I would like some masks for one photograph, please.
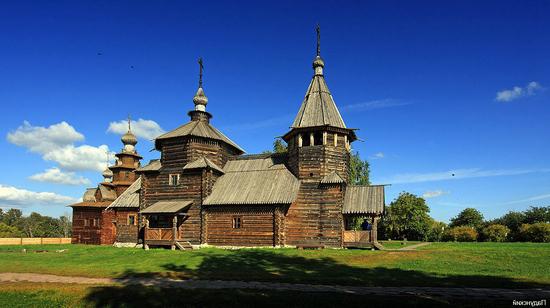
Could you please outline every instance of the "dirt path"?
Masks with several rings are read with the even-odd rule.
[[[432,287],[358,287],[354,286],[295,284],[289,283],[231,281],[209,280],[176,280],[165,278],[130,278],[120,279],[76,277],[28,273],[0,273],[0,282],[28,282],[86,284],[144,285],[171,288],[196,289],[252,289],[286,291],[313,292],[328,292],[363,295],[398,296],[426,296],[444,298],[494,299],[537,299],[550,298],[550,289],[508,289],[486,288],[454,288]]]
[[[420,247],[426,246],[431,244],[431,242],[422,242],[424,243],[420,243],[408,246],[399,249],[397,249],[402,251],[404,250],[408,251],[409,250],[415,250]]]

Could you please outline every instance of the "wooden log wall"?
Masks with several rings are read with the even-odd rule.
[[[206,243],[213,245],[226,246],[272,246],[279,245],[275,231],[280,229],[276,219],[277,206],[260,206],[244,205],[240,206],[228,205],[217,205],[215,206],[209,206],[204,208],[206,224]],[[237,229],[233,228],[233,218],[238,216],[241,220],[241,227]]]
[[[82,207],[75,207],[73,210],[73,219],[72,238],[71,243],[76,244],[110,244],[114,243],[115,234],[112,221],[113,215],[104,211],[104,208]],[[86,225],[85,220],[89,223]],[[94,219],[96,223],[94,226]]]
[[[116,242],[125,243],[138,243],[138,214],[137,209],[127,208],[118,208],[113,210],[116,229]],[[135,219],[135,225],[128,225],[130,215],[134,215]]]

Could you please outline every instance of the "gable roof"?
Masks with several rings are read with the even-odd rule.
[[[141,211],[142,214],[147,214],[168,213],[176,213],[190,206],[194,202],[191,200],[187,200],[177,199],[175,200],[159,201],[155,203]]]
[[[135,181],[117,198],[113,201],[107,209],[114,208],[139,208],[139,192],[141,188],[141,176]]]
[[[316,73],[311,80],[304,99],[291,127],[294,128],[324,126],[328,125],[339,128],[347,128],[329,90],[323,75]]]
[[[339,174],[334,171],[333,171],[321,179],[320,183],[323,184],[334,184],[345,183],[345,181]]]
[[[160,159],[152,159],[154,160],[150,160],[148,164],[139,168],[138,168],[134,171],[138,172],[157,171],[162,167]]]
[[[207,205],[264,204],[290,204],[295,200],[300,186],[300,182],[286,167],[280,160],[279,156],[274,155],[269,157],[246,159],[229,160],[224,167],[225,174],[218,179],[213,187],[212,192],[205,200],[203,204]]]
[[[199,169],[204,168],[210,168],[217,171],[221,173],[224,173],[224,171],[214,163],[207,158],[206,157],[202,157],[200,158],[187,164],[183,167],[183,170]]]
[[[343,208],[343,214],[382,214],[384,211],[385,198],[383,185],[375,185],[371,186],[348,186],[346,189]]]
[[[99,189],[101,196],[101,200],[104,201],[114,201],[117,197],[117,195],[115,191],[110,187],[101,184],[99,185]]]
[[[156,138],[155,145],[158,149],[157,145],[157,141],[160,140],[178,137],[189,136],[193,136],[213,139],[218,140],[224,142],[229,145],[236,149],[241,153],[244,153],[244,150],[220,131],[211,125],[207,122],[203,121],[191,121],[179,127]]]

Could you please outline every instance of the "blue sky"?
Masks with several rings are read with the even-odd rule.
[[[19,207],[26,213],[33,211],[55,216],[71,211],[63,205],[80,197],[84,189],[102,180],[98,171],[105,165],[105,150],[120,151],[120,123],[130,112],[142,137],[136,148],[147,160],[158,157],[147,138],[187,122],[197,84],[197,57],[205,58],[205,91],[210,100],[207,109],[215,116],[211,122],[251,154],[270,148],[274,137],[285,133],[297,112],[312,74],[311,62],[315,53],[315,23],[322,24],[322,53],[328,85],[348,127],[357,128],[362,142],[353,143],[353,148],[370,161],[372,182],[394,184],[386,189],[388,203],[404,190],[426,197],[434,218],[446,221],[465,207],[476,207],[491,219],[506,212],[550,203],[550,18],[550,1],[377,1],[327,2],[285,1],[270,2],[96,1],[4,2],[0,11],[0,129],[1,137],[0,207]]]

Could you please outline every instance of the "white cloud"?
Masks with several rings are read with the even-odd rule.
[[[78,176],[73,172],[63,172],[58,168],[54,167],[46,170],[42,173],[35,174],[29,177],[32,180],[42,182],[71,185],[89,185],[90,181],[82,176]]]
[[[67,205],[76,202],[78,199],[49,192],[36,192],[18,188],[11,186],[7,186],[0,184],[0,206],[9,206],[18,205],[23,207],[37,205]]]
[[[512,101],[523,97],[530,96],[534,95],[544,88],[537,82],[533,81],[524,87],[515,86],[511,89],[504,90],[497,92],[496,99],[497,101],[506,102]]]
[[[412,183],[460,179],[485,177],[504,176],[517,175],[541,172],[550,172],[550,169],[507,169],[485,170],[478,168],[472,168],[468,169],[458,169],[441,172],[425,173],[415,173],[397,174],[380,182],[397,184],[404,183]]]
[[[18,127],[15,131],[8,133],[7,137],[8,141],[16,145],[27,147],[30,151],[43,154],[58,148],[72,144],[75,142],[84,140],[84,136],[78,132],[70,125],[66,122],[61,122],[48,127],[32,126],[28,121],[24,121],[23,125]]]
[[[421,196],[424,198],[434,198],[439,197],[443,195],[449,194],[449,192],[444,191],[440,190],[436,190],[434,191],[427,191]]]
[[[345,112],[350,111],[362,111],[367,110],[387,108],[401,106],[409,105],[410,103],[398,100],[392,99],[383,99],[379,100],[375,100],[342,106],[341,110]]]
[[[63,122],[46,127],[32,126],[29,122],[25,121],[22,126],[18,127],[15,131],[8,133],[7,137],[8,141],[16,145],[23,146],[33,152],[41,154],[44,160],[53,161],[59,164],[61,168],[72,171],[79,170],[85,170],[102,171],[105,167],[108,152],[111,160],[114,154],[109,151],[108,145],[102,145],[97,147],[86,145],[75,146],[73,143],[84,140],[84,135],[76,131],[70,124]]]
[[[541,200],[550,199],[550,194],[541,194],[543,195],[538,195],[523,199],[512,201],[504,203],[506,205],[512,204],[529,202]]]
[[[379,153],[375,153],[375,154],[370,156],[370,159],[376,160],[377,159],[381,159],[385,157],[385,154],[382,152],[377,152]]]
[[[165,132],[160,126],[159,124],[152,120],[146,120],[141,118],[136,121],[131,121],[131,129],[134,134],[139,138],[150,140],[154,139]],[[111,122],[107,130],[109,132],[122,135],[128,131],[128,125],[127,120],[123,120],[116,122]]]

